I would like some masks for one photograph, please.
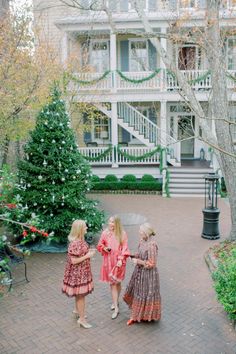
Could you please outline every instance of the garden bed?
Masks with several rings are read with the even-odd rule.
[[[236,330],[236,241],[231,242],[229,241],[224,241],[210,248],[205,254],[205,260],[211,272],[214,283],[214,287],[216,292],[218,301],[222,304],[229,317],[233,322],[234,329]]]

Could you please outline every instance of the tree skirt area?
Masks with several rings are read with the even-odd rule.
[[[28,250],[32,252],[49,253],[63,253],[67,252],[67,250],[68,246],[65,244],[61,244],[50,242],[52,243],[48,244],[45,242],[39,242],[29,245],[20,246],[18,247],[24,250]]]

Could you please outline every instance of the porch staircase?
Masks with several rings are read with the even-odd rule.
[[[201,167],[197,168],[187,167],[170,167],[169,170],[170,174],[169,189],[171,197],[204,197],[205,189],[205,183],[204,176],[209,173],[214,171],[212,168],[207,168]]]
[[[117,102],[117,113],[118,117],[117,121],[120,126],[131,134],[136,138],[143,144],[148,147],[154,148],[157,144],[158,139],[161,135],[161,129],[154,123],[131,105],[125,102]],[[96,103],[95,105],[97,108],[111,119],[112,119],[111,110],[108,109],[107,106],[100,103]],[[176,144],[176,140],[172,137],[166,133],[166,139],[167,144]],[[179,165],[175,157],[170,158],[168,155],[170,165],[177,166]]]

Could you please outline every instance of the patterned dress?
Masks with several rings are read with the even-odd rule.
[[[157,258],[157,252],[158,248],[154,236],[150,236],[147,241],[141,239],[138,249],[138,253],[136,257],[145,261],[147,266],[140,265],[136,265],[123,298],[131,310],[131,318],[135,321],[139,322],[143,320],[145,321],[158,320],[161,318],[161,301],[158,270],[156,266]]]
[[[124,231],[123,237],[123,241],[121,245],[120,245],[115,236],[114,233],[107,229],[102,232],[99,242],[97,246],[97,250],[102,254],[103,258],[100,275],[100,280],[104,282],[109,282],[107,283],[114,284],[120,282],[124,279],[125,275],[126,265],[126,261],[129,254],[127,234]],[[122,261],[122,265],[119,269],[115,267],[119,259]],[[108,253],[103,250],[104,247],[108,247],[112,250]]]
[[[89,250],[89,248],[86,242],[82,240],[75,240],[70,243],[68,249],[67,263],[66,264],[63,282],[62,292],[66,294],[67,296],[72,297],[78,295],[87,295],[93,291],[93,282],[90,263],[90,259],[89,258],[78,264],[72,264],[71,257],[81,257],[87,254]]]

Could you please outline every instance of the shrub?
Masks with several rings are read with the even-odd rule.
[[[118,182],[118,180],[117,176],[111,174],[106,176],[105,175],[104,181],[107,182]]]
[[[93,175],[91,178],[92,183],[95,183],[100,182],[100,178],[96,175]]]
[[[153,175],[145,174],[141,179],[142,182],[156,182],[156,181],[155,177],[151,176]]]
[[[131,174],[127,174],[129,175],[124,175],[121,180],[121,181],[126,182],[136,182],[137,180],[135,176]]]
[[[230,253],[230,255],[226,255],[222,257],[219,261],[218,267],[216,271],[212,275],[214,281],[214,285],[217,295],[218,300],[223,306],[225,310],[228,314],[229,318],[236,320],[236,290],[235,292],[236,286],[236,247]]]

